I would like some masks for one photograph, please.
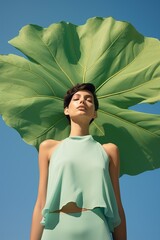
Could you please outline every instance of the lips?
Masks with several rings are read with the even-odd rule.
[[[83,105],[81,105],[77,107],[77,109],[82,110],[86,110],[86,107]]]

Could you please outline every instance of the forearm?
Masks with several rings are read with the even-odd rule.
[[[40,208],[37,206],[35,206],[33,213],[32,222],[30,236],[30,240],[41,240],[41,238],[43,231],[43,227],[40,223],[42,218],[41,212],[41,208]]]
[[[119,214],[120,214],[121,222],[121,224],[115,228],[113,234],[112,233],[113,239],[114,240],[127,240],[127,235],[126,224],[126,220],[124,210],[122,209]]]

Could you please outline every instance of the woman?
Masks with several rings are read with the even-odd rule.
[[[125,216],[121,200],[119,186],[119,156],[117,146],[111,143],[101,145],[93,139],[89,132],[89,127],[91,123],[97,116],[98,103],[94,85],[87,83],[77,85],[68,91],[64,99],[64,113],[68,119],[71,126],[70,136],[62,141],[47,140],[40,144],[39,159],[39,165],[40,175],[38,195],[33,214],[30,240],[108,240],[122,240],[126,240],[126,225]]]

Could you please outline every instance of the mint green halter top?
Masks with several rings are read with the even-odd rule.
[[[83,208],[92,209],[98,207],[104,208],[104,214],[106,218],[110,231],[113,231],[115,227],[120,224],[120,219],[114,192],[111,181],[109,173],[109,159],[106,153],[101,144],[94,140],[90,134],[85,136],[79,136],[69,137],[63,140],[57,147],[53,153],[50,160],[49,169],[48,185],[47,190],[46,203],[42,212],[43,218],[41,223],[45,226],[46,229],[51,229],[50,224],[50,217],[54,215],[53,212],[61,209],[65,205],[70,202],[75,202],[79,208]]]

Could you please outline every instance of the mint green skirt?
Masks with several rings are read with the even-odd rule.
[[[99,208],[96,208],[92,210],[83,211],[79,213],[68,213],[70,214],[62,213],[53,213],[53,218],[49,219],[52,221],[55,221],[53,225],[54,225],[54,229],[44,229],[43,232],[41,240],[110,240],[112,239],[107,222],[103,214],[103,209]]]

